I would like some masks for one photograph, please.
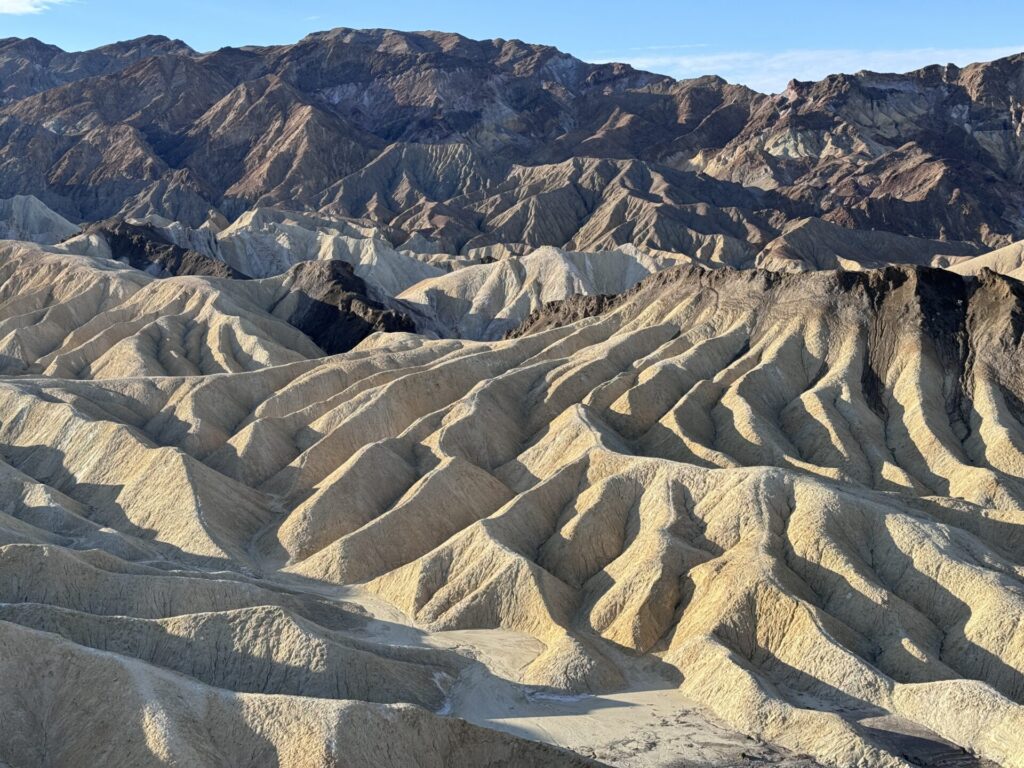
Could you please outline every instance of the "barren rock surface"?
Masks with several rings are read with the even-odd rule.
[[[0,753],[12,765],[38,761],[39,732],[71,749],[88,716],[75,692],[102,698],[129,679],[142,720],[111,740],[138,737],[122,764],[156,761],[168,750],[271,750],[283,764],[316,764],[308,750],[360,749],[362,735],[400,719],[392,765],[418,743],[457,762],[469,754],[558,764],[567,758],[512,737],[549,741],[617,765],[667,765],[690,761],[793,760],[802,753],[825,765],[969,764],[965,750],[1008,766],[1020,765],[1024,650],[1017,626],[1022,577],[1018,519],[1024,505],[1020,324],[1024,289],[987,269],[972,277],[921,267],[787,274],[677,266],[652,275],[618,299],[501,341],[431,340],[407,333],[375,334],[344,355],[326,357],[269,308],[284,283],[187,277],[156,280],[108,261],[10,243],[4,247],[4,359],[17,361],[0,385],[0,438],[5,502],[0,514],[0,627],[8,636],[6,691],[35,680],[33,701],[12,699],[5,709],[46,727],[4,729]],[[51,678],[27,660],[41,647],[66,670]],[[402,702],[490,727],[483,732],[416,709],[387,709]],[[187,314],[173,332],[166,306]]]
[[[711,263],[737,264],[750,259],[789,222],[811,217],[849,228],[997,249],[1023,237],[1024,56],[964,67],[934,66],[905,74],[860,73],[791,84],[782,94],[763,95],[712,76],[680,81],[617,64],[589,64],[549,46],[506,40],[476,41],[451,33],[336,29],[310,35],[295,44],[196,52],[180,41],[152,36],[73,54],[35,40],[0,39],[0,196],[34,195],[72,222],[157,215],[198,227],[215,211],[231,220],[253,207],[275,207],[366,220],[388,230],[396,245],[424,237],[440,252],[465,252],[476,248],[557,246],[575,251],[608,250],[624,244],[679,253]],[[882,238],[864,257],[892,242]],[[228,261],[245,274],[263,275]]]
[[[0,421],[0,766],[545,766],[859,768],[1024,768],[1024,202],[1021,191],[1024,58],[906,73],[838,75],[766,96],[712,77],[680,82],[615,64],[589,65],[549,47],[447,34],[334,29],[291,45],[198,51],[157,36],[72,54],[34,40],[0,39]]]

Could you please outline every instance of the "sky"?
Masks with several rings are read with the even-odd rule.
[[[229,45],[290,43],[310,32],[341,26],[358,28],[381,27],[408,30],[432,29],[457,32],[472,38],[512,38],[553,45],[589,62],[621,61],[678,78],[715,74],[765,92],[781,92],[790,79],[819,79],[832,72],[906,71],[933,63],[963,65],[1024,51],[1024,1],[877,0],[752,2],[748,0],[614,0],[510,0],[501,3],[494,0],[237,0],[228,3],[209,0],[0,0],[0,36],[35,37],[68,50],[80,50],[145,34],[163,34],[205,51]]]

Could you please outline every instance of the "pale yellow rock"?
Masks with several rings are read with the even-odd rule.
[[[362,759],[369,743],[337,724],[359,722],[374,739],[393,725],[397,745],[383,764],[401,764],[414,744],[458,760],[530,758],[532,746],[413,709],[364,703],[406,701],[471,717],[467,688],[594,697],[636,688],[640,665],[686,707],[695,702],[730,728],[842,768],[911,765],[914,732],[953,755],[959,747],[1006,766],[1024,766],[1024,424],[1024,344],[1017,333],[1024,300],[1019,283],[984,270],[976,278],[917,268],[795,274],[676,267],[653,276],[604,314],[499,342],[373,337],[347,355],[273,359],[274,325],[236,314],[265,356],[233,373],[208,332],[193,349],[209,375],[139,365],[145,334],[131,329],[115,343],[81,312],[112,302],[124,312],[149,291],[201,324],[205,308],[243,300],[211,280],[149,282],[110,264],[36,249],[36,270],[26,267],[27,246],[3,249],[5,348],[32,374],[0,381],[0,537],[0,628],[15,650],[0,659],[5,712],[17,711],[19,735],[53,703],[52,735],[82,749],[83,709],[124,688],[115,711],[136,739],[114,765],[203,760],[227,740],[247,756],[271,749],[282,765],[320,765],[331,748]],[[512,640],[501,664],[443,640],[469,631]],[[40,742],[5,735],[0,758],[18,764]],[[94,380],[40,377],[45,364]],[[29,681],[39,693],[38,702],[11,698]],[[594,703],[594,739],[606,722]],[[161,339],[182,337],[165,319]],[[376,619],[342,601],[359,598]],[[37,648],[56,660],[46,672]]]

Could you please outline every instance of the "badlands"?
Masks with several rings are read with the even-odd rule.
[[[336,30],[287,46],[197,53],[178,41],[149,37],[74,55],[32,40],[0,39],[0,408],[0,766],[537,766],[1024,767],[1024,221],[1019,203],[1024,155],[1024,58],[898,75],[835,76],[768,97],[714,78],[678,82],[618,65],[588,65],[547,47],[426,33]]]

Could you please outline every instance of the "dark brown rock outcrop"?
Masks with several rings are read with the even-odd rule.
[[[153,226],[146,224],[134,224],[123,221],[111,221],[100,223],[89,228],[86,232],[102,236],[110,248],[112,257],[158,277],[167,277],[185,275],[194,275],[248,279],[248,276],[222,262],[194,250],[182,248],[171,242]]]
[[[285,279],[289,292],[273,310],[274,314],[282,316],[293,326],[307,335],[330,355],[350,350],[366,337],[376,332],[416,332],[415,322],[406,314],[384,306],[368,297],[366,283],[355,274],[351,265],[341,260],[303,262],[292,268]]]

